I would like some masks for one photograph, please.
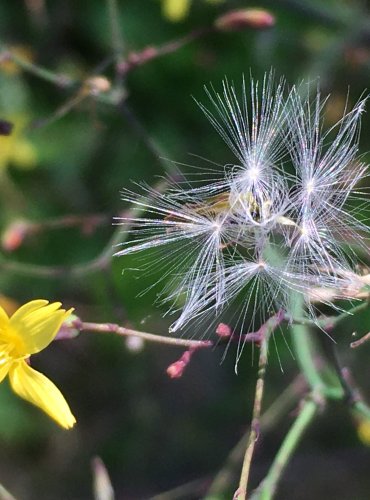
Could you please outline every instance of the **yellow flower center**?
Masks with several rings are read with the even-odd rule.
[[[7,362],[20,360],[28,357],[23,340],[10,328],[0,328],[0,365],[1,365]]]

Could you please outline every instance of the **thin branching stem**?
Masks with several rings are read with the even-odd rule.
[[[261,342],[258,370],[258,376],[256,384],[256,388],[254,401],[252,422],[247,445],[244,457],[241,475],[239,484],[239,488],[235,498],[238,500],[245,500],[247,497],[247,493],[248,483],[251,465],[256,442],[260,432],[260,421],[262,402],[264,391],[264,382],[267,362],[268,342],[268,338],[266,338]]]
[[[56,73],[46,68],[28,61],[24,58],[20,56],[14,51],[7,49],[8,48],[0,43],[0,57],[3,59],[8,59],[14,62],[18,66],[25,71],[41,79],[54,85],[59,88],[71,88],[78,87],[78,82],[75,80],[64,74]]]
[[[123,61],[124,53],[124,42],[120,26],[120,22],[119,11],[118,7],[117,0],[107,0],[108,13],[109,17],[109,21],[111,33],[112,46],[116,61],[116,64],[119,65]]]
[[[121,224],[114,231],[110,239],[97,257],[85,263],[72,265],[46,266],[34,264],[19,262],[0,257],[0,268],[2,271],[25,276],[41,278],[65,278],[67,277],[76,278],[100,271],[104,271],[110,267],[113,256],[112,249],[125,241],[128,235],[128,231],[124,232]],[[140,214],[140,210],[134,207],[127,211],[124,215],[129,218],[134,214],[136,215]],[[160,192],[166,189],[167,181],[162,180],[156,185],[156,190]],[[143,201],[147,198],[143,195],[142,199]]]
[[[120,326],[116,324],[106,323],[83,322],[79,320],[73,322],[72,328],[75,328],[81,332],[86,331],[101,333],[116,334],[125,337],[132,337],[130,336],[138,337],[146,341],[157,343],[189,348],[208,348],[213,345],[212,341],[200,341],[169,337],[135,330]]]
[[[149,46],[140,51],[130,53],[125,60],[122,61],[118,68],[121,75],[125,75],[135,68],[148,63],[148,62],[163,56],[174,53],[188,44],[200,39],[209,34],[215,31],[213,27],[206,27],[200,28],[194,30],[180,38],[163,44],[158,46]]]
[[[260,328],[259,332],[261,340],[260,345],[260,350],[258,368],[258,377],[257,377],[255,394],[251,427],[243,462],[242,470],[240,478],[239,487],[235,497],[239,500],[245,500],[247,497],[247,492],[250,470],[256,442],[260,432],[260,422],[263,396],[264,392],[265,376],[267,363],[268,347],[269,339],[272,332],[280,325],[284,318],[284,313],[280,311],[273,316],[264,324]]]
[[[284,416],[302,397],[307,390],[307,386],[302,375],[298,375],[291,383],[273,402],[261,416],[260,421],[260,428],[261,432],[265,433],[276,427]],[[249,429],[230,452],[224,465],[214,478],[208,490],[205,500],[211,500],[222,496],[231,485],[236,473],[236,469],[241,463],[247,444],[250,430]]]
[[[293,454],[303,437],[306,430],[313,421],[322,403],[321,399],[313,395],[304,401],[300,410],[299,414],[284,440],[273,462],[267,475],[253,495],[250,499],[257,500],[271,500],[275,494],[279,481],[283,474],[287,465]]]

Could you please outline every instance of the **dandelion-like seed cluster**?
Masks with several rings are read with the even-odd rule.
[[[142,184],[140,195],[124,188],[122,198],[140,212],[139,216],[117,219],[117,223],[127,224],[129,236],[116,256],[151,251],[150,264],[162,268],[160,300],[169,304],[168,312],[177,316],[169,329],[173,332],[184,329],[194,319],[199,324],[211,318],[218,319],[231,304],[238,302],[238,311],[231,319],[233,328],[245,333],[267,315],[282,309],[289,315],[294,297],[299,297],[308,315],[315,318],[312,298],[315,290],[351,290],[357,257],[354,248],[365,244],[368,230],[363,213],[365,202],[357,186],[367,174],[367,167],[357,158],[360,120],[365,100],[360,101],[331,128],[323,131],[323,110],[325,103],[318,90],[313,99],[304,84],[286,91],[282,80],[275,85],[271,73],[260,84],[252,80],[249,87],[243,80],[240,93],[227,81],[223,82],[222,93],[217,93],[213,88],[205,90],[212,104],[208,107],[198,104],[233,154],[234,162],[219,168],[211,168],[201,174],[197,170],[192,180],[171,182],[165,194]],[[331,293],[329,303],[336,297]]]

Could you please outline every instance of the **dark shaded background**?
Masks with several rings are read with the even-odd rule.
[[[126,79],[127,109],[86,100],[61,119],[37,129],[22,126],[49,117],[74,94],[37,78],[0,64],[0,116],[15,122],[17,134],[10,149],[0,139],[0,217],[3,231],[15,220],[42,221],[69,214],[106,214],[107,222],[87,234],[80,227],[42,232],[27,239],[18,250],[3,253],[7,260],[53,266],[68,266],[89,261],[101,253],[112,234],[111,217],[123,211],[119,190],[143,179],[152,186],[170,165],[157,157],[199,165],[191,152],[221,164],[234,160],[190,96],[206,102],[202,86],[211,82],[217,86],[225,75],[239,83],[243,74],[260,78],[272,67],[290,83],[319,79],[323,92],[333,95],[327,110],[328,126],[341,116],[350,86],[349,103],[353,104],[370,84],[370,13],[366,2],[344,1],[277,0],[253,4],[267,9],[276,16],[276,26],[265,30],[246,30],[236,33],[215,33],[132,71]],[[222,467],[228,453],[243,434],[250,419],[257,365],[248,346],[236,377],[234,370],[235,353],[231,349],[221,365],[222,350],[197,353],[182,379],[174,381],[166,377],[165,368],[179,357],[179,351],[165,346],[146,345],[136,353],[122,339],[83,333],[75,340],[57,342],[33,359],[33,366],[44,372],[62,389],[79,422],[73,431],[63,431],[40,412],[13,395],[4,381],[0,388],[0,481],[19,499],[92,499],[91,459],[98,454],[109,470],[118,499],[143,499],[197,478],[208,480]],[[103,0],[45,1],[0,2],[0,42],[11,47],[24,46],[36,63],[78,79],[87,78],[112,52],[107,5]],[[138,298],[136,294],[150,285],[150,277],[136,279],[134,273],[121,273],[132,262],[115,258],[110,269],[77,277],[40,277],[13,272],[2,264],[0,293],[20,304],[36,297],[62,301],[86,321],[118,322],[165,335],[169,324],[152,305],[156,290]],[[332,404],[310,429],[283,478],[277,497],[282,500],[321,499],[360,500],[370,498],[369,455],[344,407]],[[180,37],[197,27],[210,25],[216,17],[232,8],[250,6],[248,2],[230,0],[216,4],[194,0],[188,17],[174,24],[162,14],[159,0],[127,0],[119,2],[120,22],[127,52]],[[369,330],[369,313],[345,323],[335,334],[340,360],[351,369],[365,396],[370,398],[369,345],[350,351],[352,332],[363,334]],[[266,405],[277,397],[299,371],[281,335],[277,336],[279,358],[272,347],[268,368]],[[293,418],[291,412],[277,429],[260,438],[252,471],[253,486],[263,477]],[[360,151],[370,150],[369,115],[364,115]],[[171,498],[200,498],[197,492]],[[159,153],[147,149],[148,137]],[[11,152],[25,149],[23,160]],[[236,485],[232,485],[224,498],[231,498]],[[112,65],[103,74],[113,79]]]

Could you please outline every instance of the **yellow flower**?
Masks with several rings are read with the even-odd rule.
[[[359,438],[361,442],[367,446],[370,446],[370,421],[366,419],[361,419],[358,424],[357,429],[357,433]]]
[[[5,119],[14,125],[12,132],[8,135],[0,135],[0,168],[6,167],[10,162],[19,167],[26,169],[33,168],[37,162],[37,152],[32,142],[25,136],[24,132],[28,122],[27,115],[19,115],[1,116],[1,118]]]
[[[48,301],[39,299],[31,301],[22,306],[9,318],[4,310],[0,305],[0,383],[8,374],[12,390],[21,397],[39,407],[64,428],[71,428],[76,421],[67,403],[58,388],[45,376],[32,368],[28,362],[30,356],[42,350],[52,342],[62,324],[72,312],[73,308],[68,311],[60,309],[61,303],[57,302],[49,304]]]
[[[162,11],[164,16],[169,20],[173,22],[177,22],[183,20],[188,14],[190,10],[191,4],[191,0],[162,0]],[[224,0],[206,0],[208,3],[215,4],[221,3]]]
[[[190,0],[162,0],[162,7],[163,15],[172,22],[176,22],[181,20],[185,18],[188,14],[190,7]]]

